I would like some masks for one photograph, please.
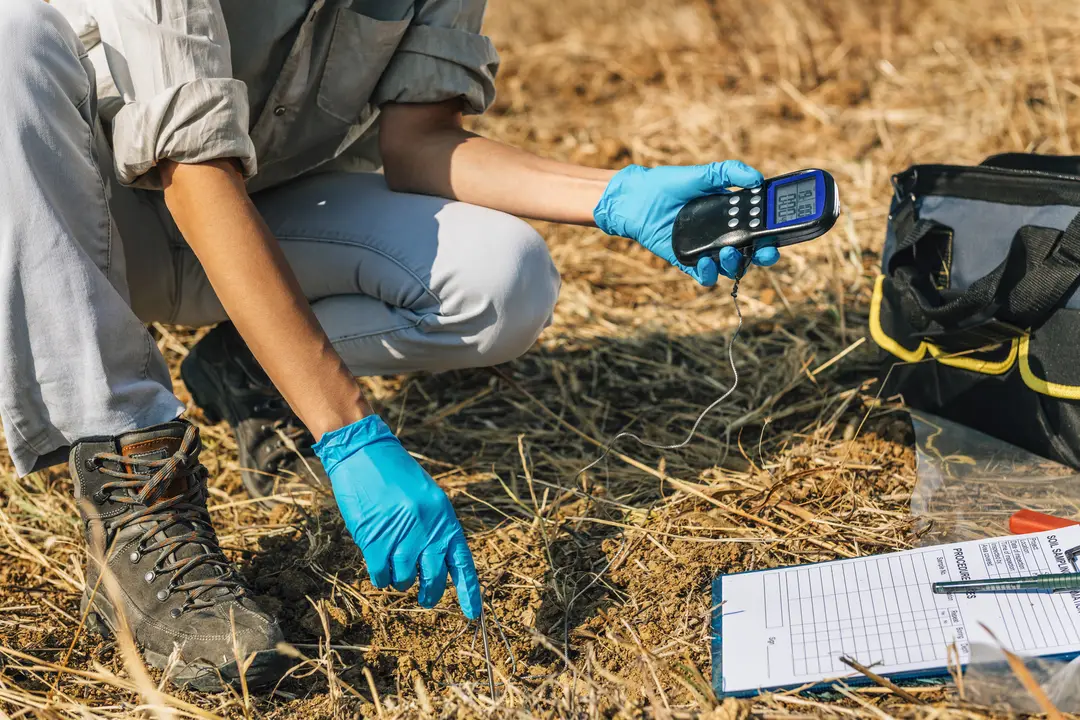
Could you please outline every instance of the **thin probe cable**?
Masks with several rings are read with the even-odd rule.
[[[596,466],[608,456],[618,440],[625,437],[632,439],[642,446],[660,450],[674,450],[684,448],[691,442],[704,418],[715,408],[726,400],[737,388],[739,377],[733,354],[733,348],[743,324],[743,318],[738,300],[739,283],[745,271],[749,258],[745,256],[737,274],[731,294],[738,320],[737,326],[728,343],[727,351],[729,363],[734,377],[731,387],[702,411],[695,421],[687,437],[681,442],[674,444],[666,445],[649,442],[630,432],[620,432],[610,439],[603,451],[596,459],[576,473],[575,480],[581,475]]]

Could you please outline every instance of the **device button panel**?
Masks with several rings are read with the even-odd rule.
[[[761,227],[762,223],[763,197],[760,193],[763,188],[757,188],[740,190],[731,194],[727,201],[726,215],[729,219],[726,224],[729,229],[746,228],[755,229]]]

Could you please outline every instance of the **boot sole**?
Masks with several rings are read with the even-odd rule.
[[[179,662],[173,665],[168,676],[169,681],[180,689],[190,688],[202,692],[219,692],[229,688],[240,689],[242,685],[238,664],[235,660],[217,667],[206,663],[187,663]],[[255,692],[268,689],[281,680],[292,664],[291,659],[274,650],[264,650],[256,653],[244,675],[248,689]],[[115,633],[106,613],[92,610],[86,614],[85,628],[90,633],[108,640],[115,639]],[[168,665],[169,656],[142,647],[141,654],[144,661],[152,667],[164,671]],[[81,602],[85,611],[86,595]],[[98,597],[95,604],[104,600]]]

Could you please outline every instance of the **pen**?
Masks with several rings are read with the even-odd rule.
[[[1080,590],[1080,573],[1066,573],[1064,574],[1043,574],[1026,577],[999,578],[942,582],[933,583],[932,590],[935,594],[986,592],[1017,592],[1054,593]]]

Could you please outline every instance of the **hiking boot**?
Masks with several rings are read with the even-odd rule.
[[[114,437],[88,438],[73,444],[68,461],[90,554],[82,605],[89,629],[111,635],[120,627],[121,613],[147,664],[166,671],[175,684],[209,692],[239,681],[237,653],[243,664],[254,652],[255,656],[245,674],[249,688],[264,688],[281,678],[289,661],[274,648],[284,639],[277,622],[256,605],[235,568],[222,553],[207,509],[207,470],[198,460],[201,444],[197,427],[181,419]],[[100,578],[105,567],[116,583]]]
[[[315,439],[291,409],[262,369],[231,322],[223,322],[213,329],[193,347],[181,366],[181,376],[193,399],[211,424],[226,420],[235,432],[243,483],[252,497],[261,499],[263,505],[271,507],[279,503],[273,496],[287,495],[291,487],[306,485],[329,489],[329,480],[313,449]]]

